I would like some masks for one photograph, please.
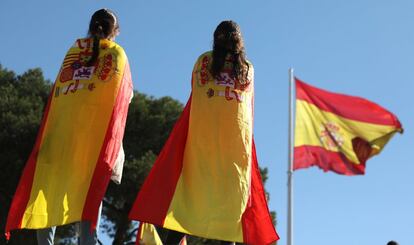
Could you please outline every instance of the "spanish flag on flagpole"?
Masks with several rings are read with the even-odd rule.
[[[99,207],[109,182],[114,164],[120,150],[127,116],[129,102],[133,93],[131,76],[128,61],[124,51],[120,45],[108,40],[101,40],[99,57],[94,66],[88,67],[84,66],[92,54],[92,39],[78,39],[67,53],[48,100],[34,147],[24,169],[9,211],[6,227],[6,236],[10,230],[19,229],[37,229],[67,224],[82,220],[87,220],[91,222],[91,227],[95,228]]]
[[[331,171],[345,175],[355,175],[364,174],[366,162],[369,158],[380,153],[386,144],[396,132],[403,132],[401,124],[395,115],[375,103],[362,98],[329,92],[309,85],[295,77],[296,91],[296,113],[294,147],[294,169],[306,168],[312,166],[317,166],[324,171]]]
[[[287,234],[287,245],[293,245],[293,170],[314,166],[318,166],[324,171],[331,171],[344,175],[356,175],[364,174],[366,161],[371,157],[379,153],[396,132],[403,133],[402,125],[395,115],[378,105],[363,98],[334,93],[311,86],[293,76],[292,67],[289,71],[289,112],[288,163]],[[295,120],[293,112],[296,103]],[[296,91],[296,97],[293,91],[294,86]]]

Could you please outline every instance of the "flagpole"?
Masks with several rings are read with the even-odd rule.
[[[287,215],[287,245],[293,245],[293,203],[292,205],[293,199],[293,156],[294,128],[293,121],[294,115],[294,99],[293,101],[294,95],[294,81],[293,68],[289,68],[289,121],[288,132],[289,130],[288,137],[288,172],[287,170],[288,178],[288,192]]]

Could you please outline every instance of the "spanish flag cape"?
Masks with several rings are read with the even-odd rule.
[[[155,226],[147,223],[141,222],[138,228],[136,241],[135,245],[163,245],[163,243],[159,235]],[[183,237],[179,243],[179,245],[187,245],[187,241],[186,236],[183,236]]]
[[[278,239],[270,216],[258,166],[253,136],[253,67],[249,63],[249,83],[243,84],[231,78],[231,62],[227,61],[225,70],[219,79],[213,79],[209,71],[212,60],[212,52],[207,52],[199,57],[192,74],[192,94],[181,116],[177,122],[138,195],[129,216],[131,219],[149,223],[188,234],[207,238],[251,244],[270,244]]]
[[[48,101],[34,147],[25,167],[10,208],[6,228],[6,235],[12,229],[37,229],[66,224],[82,220],[88,220],[95,228],[99,207],[111,176],[114,163],[119,151],[124,132],[129,102],[132,92],[132,82],[127,58],[123,49],[117,43],[107,40],[101,40],[99,58],[93,67],[83,67],[92,55],[92,39],[80,39],[68,50]]]
[[[159,235],[154,225],[146,223],[141,222],[140,224],[137,232],[136,245],[163,245],[163,244]]]
[[[312,166],[317,166],[325,171],[331,171],[345,175],[356,175],[365,173],[366,161],[371,157],[380,153],[386,144],[396,132],[403,132],[402,126],[398,119],[395,115],[378,105],[365,99],[358,97],[334,93],[311,86],[296,78],[296,115],[294,161],[294,169],[306,168]]]

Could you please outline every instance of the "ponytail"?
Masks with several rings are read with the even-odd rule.
[[[100,38],[96,35],[94,35],[93,38],[93,51],[92,55],[87,64],[87,66],[93,66],[95,62],[96,62],[99,55],[100,42]],[[100,29],[102,29],[101,27]]]
[[[100,44],[100,39],[109,39],[117,35],[119,29],[118,22],[114,13],[107,9],[102,9],[95,12],[92,17],[89,25],[89,29],[88,33],[89,37],[93,38],[92,56],[89,60],[86,65],[89,66],[93,66],[96,62],[99,56]]]

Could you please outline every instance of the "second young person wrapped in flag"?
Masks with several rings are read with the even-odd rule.
[[[178,244],[184,233],[217,240],[250,244],[269,244],[279,239],[270,216],[257,162],[253,134],[253,118],[254,76],[252,64],[246,60],[243,42],[239,26],[234,21],[222,21],[214,33],[214,44],[213,51],[202,54],[197,60],[192,75],[192,92],[190,98],[166,143],[141,189],[130,213],[131,219],[154,224],[172,230],[167,238],[167,244]]]

